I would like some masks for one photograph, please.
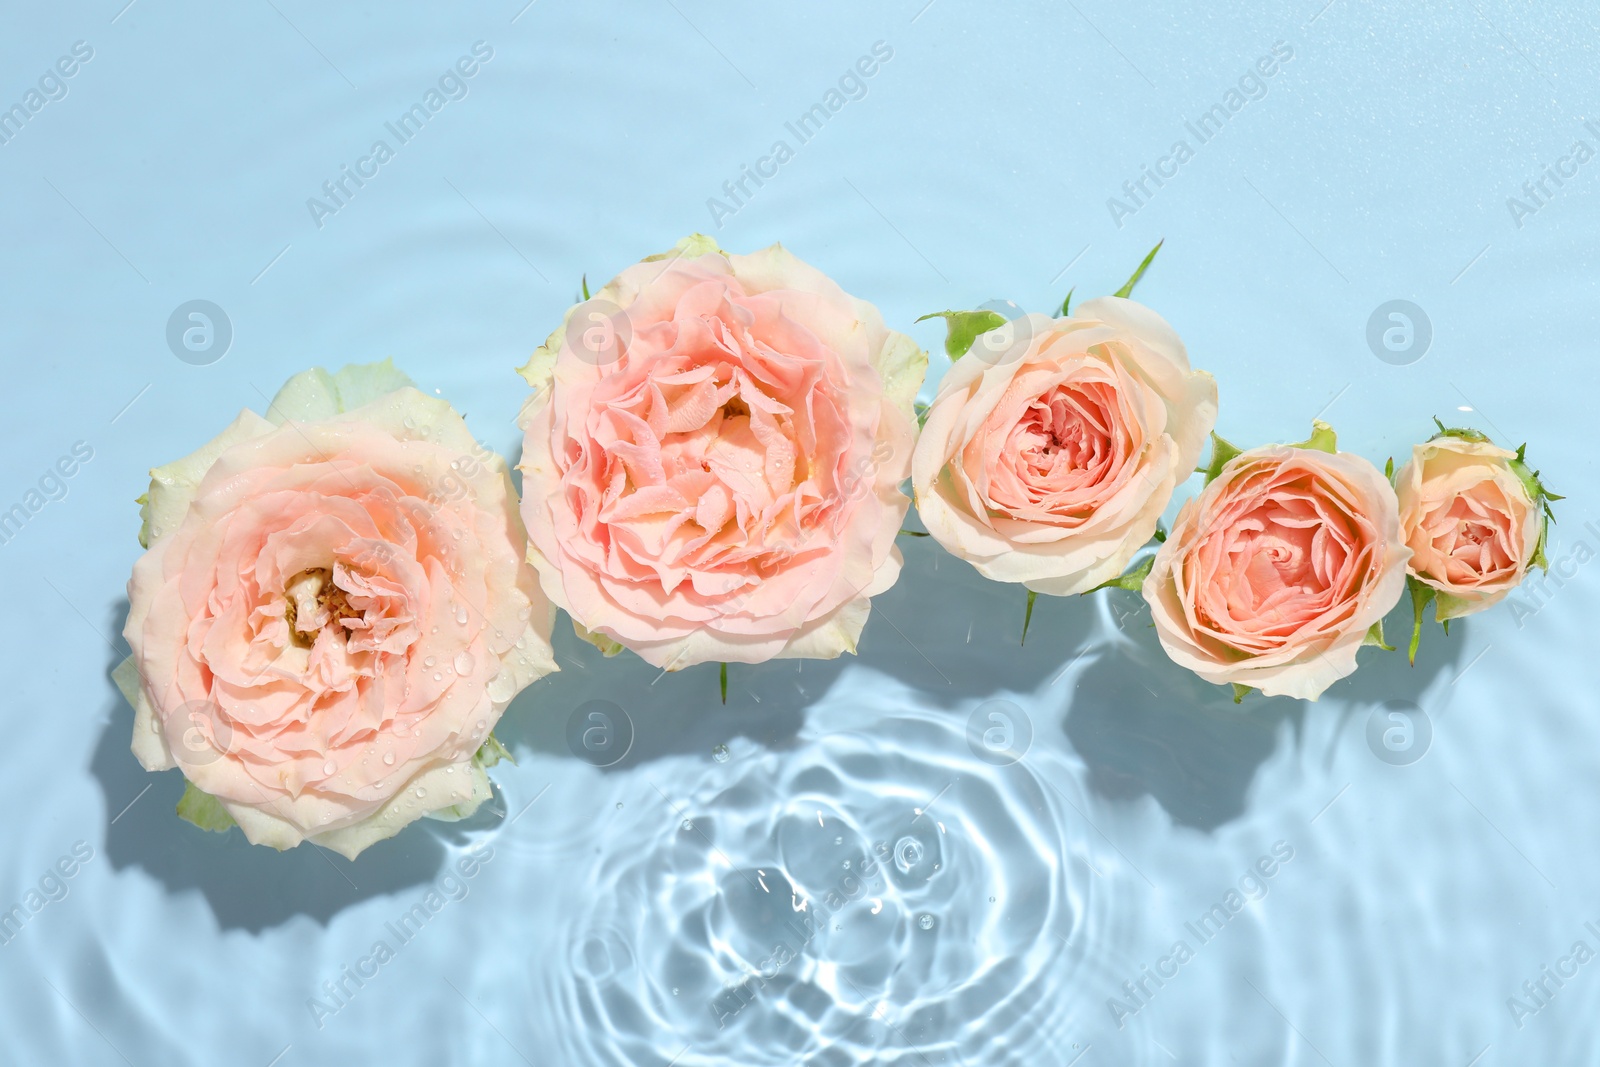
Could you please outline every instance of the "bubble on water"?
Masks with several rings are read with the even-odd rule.
[[[836,835],[834,838],[834,845],[842,845],[844,841],[843,835]]]
[[[617,810],[622,810],[624,806],[622,802],[616,802],[615,806]]]
[[[685,819],[681,825],[681,829],[686,832],[691,832],[694,828],[693,824],[691,820]]]
[[[455,669],[458,674],[465,675],[470,673],[474,666],[474,659],[467,651],[461,651],[455,657],[453,663]]]
[[[923,844],[915,838],[907,836],[899,839],[894,847],[894,861],[897,868],[901,873],[908,873],[921,861],[923,854]]]
[[[934,916],[925,913],[919,917],[918,922],[919,928],[925,931],[932,930],[935,924]]]
[[[731,758],[731,754],[726,744],[718,744],[713,748],[712,753],[713,758],[716,762],[723,763],[727,762]]]

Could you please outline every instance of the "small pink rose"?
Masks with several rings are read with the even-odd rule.
[[[1071,318],[1022,317],[978,338],[984,348],[959,359],[942,380],[917,445],[912,474],[919,514],[930,533],[953,554],[973,564],[984,576],[1055,596],[1082,593],[1118,576],[1139,548],[1150,540],[1175,487],[1191,474],[1217,415],[1217,386],[1209,374],[1191,369],[1183,342],[1161,317],[1135,301],[1111,297],[1086,301]]]
[[[1472,614],[1498,602],[1520,584],[1537,553],[1544,526],[1540,507],[1513,466],[1518,454],[1487,441],[1445,434],[1413,447],[1413,456],[1396,476],[1402,534],[1413,553],[1409,566],[1412,575],[1441,594],[1434,610],[1440,620]]]
[[[1171,659],[1211,682],[1251,686],[1266,694],[1315,700],[1330,684],[1356,670],[1356,651],[1403,593],[1409,551],[1401,537],[1397,502],[1392,488],[1377,469],[1360,456],[1296,446],[1270,446],[1237,454],[1199,495],[1183,505],[1142,586],[1160,642]]]

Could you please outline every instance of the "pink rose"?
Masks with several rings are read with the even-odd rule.
[[[1314,700],[1332,683],[1356,670],[1356,651],[1403,593],[1409,551],[1401,538],[1396,495],[1381,473],[1362,457],[1333,451],[1332,431],[1322,424],[1308,446],[1271,446],[1236,454],[1198,496],[1183,505],[1142,586],[1160,641],[1171,660],[1212,682],[1254,687],[1266,694]]]
[[[1409,572],[1439,593],[1434,614],[1441,620],[1472,614],[1499,602],[1522,581],[1530,564],[1538,557],[1544,528],[1543,515],[1534,497],[1542,491],[1514,452],[1499,447],[1479,435],[1463,437],[1455,430],[1413,447],[1413,457],[1396,475],[1402,535],[1413,553]]]
[[[992,330],[945,374],[916,447],[913,472],[919,515],[936,540],[992,580],[1023,583],[1032,591],[1062,596],[1085,592],[1119,575],[1139,548],[1150,540],[1175,487],[1192,473],[1217,413],[1217,385],[1206,372],[1191,370],[1183,343],[1163,318],[1132,300],[1110,297],[1086,301],[1070,319],[1029,315]]]
[[[726,254],[697,234],[666,253],[630,267],[586,302],[578,304],[520,372],[536,390],[524,408],[523,515],[530,537],[529,554],[549,598],[570,613],[580,633],[611,651],[623,645],[658,667],[674,670],[705,661],[759,662],[775,657],[831,658],[854,650],[873,596],[894,584],[902,562],[894,541],[909,502],[898,486],[908,472],[915,428],[912,404],[927,358],[908,337],[887,329],[877,311],[777,245],[748,256]]]
[[[212,829],[236,821],[250,841],[284,849],[308,839],[351,857],[424,814],[460,818],[490,794],[479,751],[515,693],[555,667],[548,641],[552,612],[522,560],[524,541],[505,462],[480,447],[448,403],[423,395],[387,363],[329,374],[316,369],[290,379],[262,418],[247,410],[214,441],[187,458],[155,470],[146,506],[145,553],[134,566],[125,635],[133,652],[116,676],[137,711],[132,750],[148,771],[179,767],[192,787],[179,811]]]

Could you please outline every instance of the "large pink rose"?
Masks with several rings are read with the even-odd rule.
[[[1191,475],[1217,414],[1217,388],[1209,373],[1191,370],[1183,342],[1160,316],[1132,300],[1110,297],[1086,301],[1070,319],[1029,315],[996,328],[945,374],[917,444],[912,470],[919,516],[939,543],[993,580],[1024,583],[1031,591],[1056,595],[1081,594],[1119,575],[1140,547],[1150,540],[1175,487]]]
[[[874,595],[893,585],[902,561],[894,541],[909,502],[898,486],[908,473],[915,429],[912,404],[927,358],[908,337],[887,329],[877,310],[776,245],[748,256],[727,254],[698,234],[626,271],[574,309],[520,372],[536,390],[524,408],[523,515],[530,537],[529,556],[550,599],[570,613],[580,633],[611,651],[625,645],[656,666],[674,670],[705,661],[759,662],[775,657],[830,658],[854,649]]]
[[[1418,579],[1438,592],[1435,615],[1442,620],[1471,614],[1499,602],[1519,584],[1538,554],[1545,521],[1535,495],[1540,492],[1536,477],[1531,488],[1514,466],[1521,467],[1517,453],[1497,446],[1478,435],[1469,438],[1447,433],[1414,447],[1412,459],[1395,476],[1403,537],[1413,552],[1409,570]]]
[[[1330,684],[1356,670],[1356,651],[1403,593],[1409,552],[1401,536],[1396,495],[1381,473],[1362,457],[1297,446],[1270,446],[1235,455],[1198,497],[1184,503],[1142,586],[1159,639],[1170,658],[1209,681],[1254,687],[1266,694],[1315,700]]]
[[[452,407],[411,387],[405,377],[385,364],[291,378],[262,418],[248,411],[199,452],[155,471],[146,504],[145,553],[134,566],[125,631],[133,654],[116,675],[137,711],[132,750],[149,771],[178,767],[193,786],[179,810],[223,826],[230,815],[252,842],[286,849],[308,839],[351,857],[424,814],[460,818],[490,794],[479,752],[504,708],[521,688],[555,668],[548,640],[552,611],[523,561],[524,541],[507,466],[476,443]]]

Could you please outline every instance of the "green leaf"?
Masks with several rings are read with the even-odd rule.
[[[1152,570],[1155,558],[1152,554],[1118,577],[1107,581],[1086,591],[1084,595],[1108,588],[1118,588],[1133,592],[1139,592],[1146,578]]]
[[[1336,433],[1330,425],[1320,420],[1313,420],[1313,430],[1311,435],[1306,441],[1294,443],[1288,447],[1316,450],[1332,454],[1337,452],[1337,446]]]
[[[587,285],[586,273],[582,276],[581,285],[582,298],[586,301],[591,299],[590,291]]]
[[[1370,626],[1361,646],[1375,646],[1390,652],[1395,651],[1394,646],[1388,644],[1384,639],[1382,619]]]
[[[1220,473],[1224,466],[1234,458],[1241,454],[1241,450],[1212,431],[1211,436],[1213,444],[1210,463],[1205,469],[1205,484],[1209,485]]]
[[[1162,522],[1158,519],[1153,536],[1154,540],[1160,543],[1165,543],[1168,537],[1168,532]]]
[[[1027,591],[1027,598],[1024,623],[1020,645],[1025,645],[1026,637],[1029,628],[1037,594],[1035,591],[1031,589]]]
[[[964,311],[947,311],[923,315],[915,321],[920,322],[933,318],[942,318],[946,319],[947,333],[945,344],[946,355],[953,361],[966,354],[979,335],[1004,325],[1008,320],[997,312],[990,310]]]
[[[1253,687],[1239,683],[1231,683],[1233,694],[1233,703],[1240,704],[1245,696],[1253,691]]]
[[[1414,666],[1416,654],[1418,650],[1425,609],[1430,602],[1434,600],[1437,590],[1412,575],[1408,575],[1406,581],[1411,597],[1414,615],[1414,624],[1408,650],[1408,661]]]
[[[914,411],[917,421],[919,430],[925,426],[931,407],[931,406],[918,400],[914,405]]]
[[[1114,295],[1120,298],[1128,298],[1164,243],[1164,239],[1156,244],[1145,257],[1139,266],[1128,280]]]
[[[1060,317],[1067,317],[1070,313],[1070,303],[1076,287],[1072,287],[1066,295],[1061,306]]]
[[[721,702],[725,706],[727,702],[728,674],[728,664],[724,662],[720,664],[720,680]]]
[[[515,765],[516,761],[510,752],[491,732],[474,756],[474,762],[478,767],[486,769],[494,766],[503,760]]]
[[[176,806],[176,813],[182,818],[202,830],[212,832],[224,832],[238,824],[216,798],[197,789],[192,783],[186,782],[185,792]]]

